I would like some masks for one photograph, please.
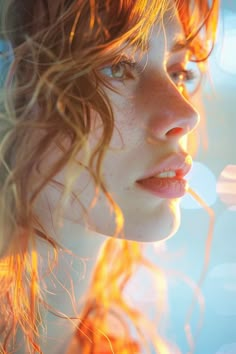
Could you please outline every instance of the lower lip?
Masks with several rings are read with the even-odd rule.
[[[142,188],[148,191],[158,197],[165,198],[178,198],[182,197],[186,194],[188,185],[186,180],[182,178],[157,178],[154,177],[142,180],[141,180],[137,182]]]

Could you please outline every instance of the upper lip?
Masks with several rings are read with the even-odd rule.
[[[192,166],[192,159],[190,155],[186,153],[181,152],[177,153],[172,153],[162,159],[154,166],[148,170],[146,174],[145,174],[136,182],[153,177],[159,174],[160,173],[167,171],[172,171],[176,172],[177,177],[181,178],[185,176],[190,170]]]

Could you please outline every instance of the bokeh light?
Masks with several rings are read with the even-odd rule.
[[[194,162],[192,169],[187,176],[187,179],[190,186],[206,203],[210,206],[214,204],[217,198],[216,191],[216,178],[212,172],[205,164],[198,162]],[[200,204],[188,194],[181,200],[181,207],[184,209],[199,209],[203,207]]]
[[[206,305],[212,308],[213,311],[219,315],[228,316],[236,316],[236,262],[234,263],[227,263],[216,266],[212,269],[209,272],[206,279],[205,288]]]
[[[224,345],[219,348],[219,350],[217,350],[216,354],[235,354],[236,352],[236,342],[231,342],[233,343],[229,343]]]
[[[217,192],[222,202],[228,206],[229,207],[235,207],[236,205],[236,165],[227,165],[223,170],[220,175],[217,184]]]

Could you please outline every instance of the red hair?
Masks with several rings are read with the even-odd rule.
[[[0,36],[12,43],[14,57],[4,87],[0,92],[0,272],[0,349],[2,353],[14,352],[17,331],[22,334],[28,353],[41,352],[39,344],[40,307],[45,305],[39,284],[38,262],[35,244],[36,238],[43,238],[55,252],[55,264],[57,260],[57,243],[45,230],[34,210],[35,202],[44,188],[63,167],[72,165],[75,157],[85,145],[91,129],[91,110],[97,112],[101,118],[103,128],[100,141],[90,157],[87,166],[97,188],[103,191],[114,210],[117,222],[116,236],[122,237],[123,214],[106,188],[101,172],[102,161],[111,140],[114,124],[114,119],[111,105],[96,74],[96,69],[119,53],[121,45],[145,46],[151,27],[157,19],[162,17],[168,7],[168,1],[146,0],[135,1],[129,0],[62,0],[51,3],[47,0],[8,1],[1,1]],[[95,269],[92,283],[83,312],[78,317],[82,322],[78,324],[78,333],[82,333],[87,323],[89,334],[91,321],[100,334],[93,337],[95,344],[83,344],[83,353],[94,353],[93,346],[101,342],[101,334],[111,345],[111,341],[106,334],[106,322],[108,314],[116,307],[122,315],[116,316],[127,331],[119,344],[119,353],[130,353],[129,345],[133,345],[128,324],[130,320],[136,330],[139,340],[134,347],[148,347],[147,340],[153,342],[156,352],[169,353],[169,343],[159,332],[162,316],[158,318],[157,328],[151,325],[138,310],[127,304],[123,296],[123,290],[130,279],[140,265],[147,267],[155,275],[160,293],[159,303],[160,315],[165,315],[166,307],[165,277],[163,273],[142,256],[142,246],[122,239],[118,245],[112,237],[105,244]],[[209,54],[208,41],[214,42],[217,22],[218,0],[214,0],[210,7],[207,0],[194,0],[194,11],[189,0],[175,0],[176,5],[186,36],[186,40],[191,47],[195,60],[205,60]],[[50,152],[52,137],[63,153],[48,169],[41,180],[37,180],[33,172],[39,169],[40,164]],[[71,175],[67,185],[61,186],[62,196],[62,204],[68,194],[73,195],[72,186],[78,175]],[[70,142],[66,147],[60,142],[69,137]],[[80,337],[80,341],[84,343],[84,338]]]

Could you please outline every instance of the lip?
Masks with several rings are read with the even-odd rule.
[[[186,193],[188,186],[187,182],[184,178],[190,170],[192,166],[192,160],[191,156],[185,153],[172,153],[164,158],[156,165],[149,170],[148,170],[146,174],[136,181],[139,186],[157,196],[163,198],[178,198],[182,197]],[[167,171],[175,171],[176,173],[175,177],[168,178],[154,177],[158,174]]]

